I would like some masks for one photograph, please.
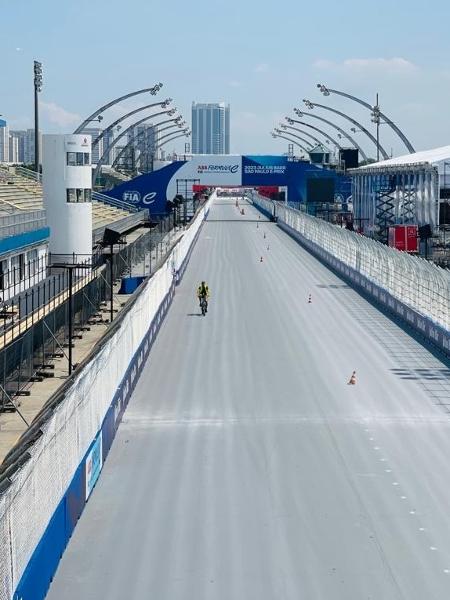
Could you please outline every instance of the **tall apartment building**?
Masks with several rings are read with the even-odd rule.
[[[9,162],[9,129],[6,121],[0,118],[0,162]]]
[[[195,154],[229,154],[230,150],[230,108],[229,104],[221,103],[200,103],[192,102],[192,152]]]
[[[24,164],[30,164],[34,163],[35,159],[35,133],[34,129],[27,129],[26,131],[24,143]],[[42,134],[43,133],[39,132],[38,137],[39,141],[39,145],[40,155],[42,158]]]
[[[25,163],[25,146],[26,142],[27,132],[23,130],[10,130],[10,162],[14,162]],[[17,158],[12,156],[11,153],[15,153],[17,150]],[[33,145],[33,151],[34,149],[34,143]],[[34,138],[34,131],[33,136]],[[34,161],[34,154],[33,159]]]

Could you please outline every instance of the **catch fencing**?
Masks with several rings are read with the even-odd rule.
[[[199,211],[189,227],[158,270],[142,284],[110,329],[64,386],[50,399],[17,446],[7,457],[0,473],[0,600],[40,600],[44,598],[65,547],[97,479],[128,401],[174,294],[176,284],[182,276],[191,252],[209,208],[208,202]]]
[[[254,195],[252,199],[256,206],[276,220],[279,225],[304,245],[313,253],[352,282],[375,300],[404,320],[446,354],[450,354],[450,272],[426,260],[386,246],[374,240],[303,213],[279,203]]]

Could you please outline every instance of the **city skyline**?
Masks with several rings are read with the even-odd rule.
[[[230,105],[223,102],[199,102],[193,101],[191,111],[192,145],[192,154],[230,154]]]
[[[290,18],[283,20],[283,32],[276,44],[267,44],[273,37],[275,24],[282,21],[277,6],[264,6],[251,2],[235,5],[239,10],[222,10],[231,3],[199,1],[195,16],[181,1],[176,0],[168,7],[160,0],[149,5],[141,0],[132,0],[130,8],[118,21],[115,15],[122,5],[116,0],[100,0],[93,6],[84,0],[78,8],[58,4],[58,27],[53,27],[55,1],[45,0],[22,11],[20,5],[10,5],[2,10],[8,19],[0,44],[4,60],[0,112],[13,130],[25,130],[33,127],[32,67],[34,58],[43,62],[43,89],[41,95],[41,128],[43,132],[70,132],[98,106],[124,93],[161,81],[165,84],[159,96],[172,96],[185,119],[189,119],[191,98],[225,98],[233,107],[230,153],[285,152],[287,143],[271,138],[269,131],[306,98],[323,100],[315,85],[319,82],[346,91],[374,104],[376,92],[380,94],[381,108],[402,128],[418,150],[445,145],[450,137],[450,124],[443,120],[450,97],[450,71],[445,60],[450,46],[444,27],[450,8],[443,0],[438,0],[433,7],[443,16],[429,29],[423,28],[421,16],[423,8],[419,1],[392,3],[382,0],[371,14],[371,31],[383,31],[383,44],[378,35],[367,36],[367,11],[355,0],[338,6],[327,0],[323,3],[320,24],[312,28],[302,24],[317,21],[314,9],[291,1],[284,6]],[[79,46],[77,32],[85,29],[84,14],[89,7],[90,23],[98,22],[110,35],[86,40]],[[352,113],[374,132],[369,114],[348,101],[331,97],[325,103]],[[167,39],[164,29],[155,28],[150,38],[145,34],[146,18],[172,25],[171,46],[161,53]],[[381,129],[381,139],[389,153],[401,154],[405,149],[386,128]],[[128,36],[124,52],[114,53],[114,40],[126,31],[133,31],[133,36]],[[220,11],[220,29],[206,27]],[[201,29],[202,36],[190,36],[191,29]],[[184,139],[172,144],[180,150],[184,147]],[[124,107],[131,108],[140,104],[129,100]],[[110,110],[108,118],[115,118],[118,111]],[[397,22],[408,23],[408,27],[397,27]],[[147,56],[158,57],[149,62]]]

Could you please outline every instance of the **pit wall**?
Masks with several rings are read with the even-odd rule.
[[[450,357],[450,331],[448,325],[450,313],[450,273],[422,259],[408,255],[357,234],[320,220],[283,205],[254,194],[252,200],[255,206],[268,217],[277,222],[278,226],[334,271],[351,283],[351,285],[400,319],[448,357]],[[407,297],[411,302],[404,302]]]
[[[0,600],[40,600],[44,599],[63,552],[99,476],[125,409],[180,281],[214,196],[212,196],[198,214],[159,270],[143,284],[129,310],[125,313],[116,331],[94,349],[92,358],[78,371],[48,420],[41,427],[42,435],[27,450],[31,456],[15,473],[12,482],[0,496]]]

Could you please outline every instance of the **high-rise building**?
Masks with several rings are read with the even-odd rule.
[[[96,139],[100,134],[103,130],[100,128],[85,128],[80,132],[81,134],[90,135],[92,139],[92,155],[91,159],[93,164],[97,164],[102,156],[105,148],[104,143],[104,138],[102,138],[95,146],[94,143]],[[109,164],[107,160],[105,164]]]
[[[24,158],[23,162],[26,164],[33,164],[35,160],[35,133],[34,129],[27,129],[24,142]],[[38,135],[39,141],[40,156],[42,157],[42,134],[40,131]]]
[[[25,130],[10,130],[10,147],[16,147],[17,143],[17,160],[11,158],[11,162],[17,162],[21,163],[25,162],[25,148],[27,133]]]
[[[157,128],[151,124],[144,124],[134,128],[134,146],[136,149],[136,162],[137,160],[139,170],[143,172],[148,172],[152,170],[152,163],[157,143]]]
[[[10,134],[9,137],[9,162],[16,163],[20,162],[19,161],[19,147],[18,138]]]
[[[195,154],[229,154],[230,150],[230,106],[223,103],[209,103],[205,104],[192,102],[192,152]]]
[[[0,118],[0,162],[9,162],[9,129],[6,121]]]

